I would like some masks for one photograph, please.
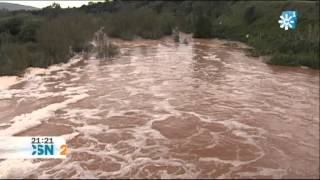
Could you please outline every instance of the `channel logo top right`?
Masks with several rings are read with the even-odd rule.
[[[280,25],[280,28],[284,28],[286,30],[291,29],[295,29],[297,25],[298,15],[297,11],[283,11],[280,17],[280,20],[278,21]]]

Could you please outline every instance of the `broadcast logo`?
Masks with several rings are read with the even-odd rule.
[[[284,28],[286,30],[291,29],[295,29],[297,25],[298,15],[297,11],[283,11],[280,17],[280,20],[278,21],[280,25],[280,28]]]
[[[61,137],[47,137],[41,136],[39,137],[0,137],[0,159],[19,158],[25,159],[30,158],[66,158],[68,150],[65,139]]]

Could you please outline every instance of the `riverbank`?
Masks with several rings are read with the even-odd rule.
[[[319,48],[319,2],[287,1],[211,1],[184,1],[172,3],[164,1],[150,2],[130,2],[112,1],[87,5],[80,8],[61,9],[58,4],[37,11],[25,12],[0,12],[0,75],[17,75],[29,67],[45,67],[62,62],[66,62],[73,54],[89,48],[88,42],[99,27],[103,27],[108,36],[130,40],[140,37],[148,39],[157,39],[172,34],[172,30],[195,34],[194,37],[203,38],[219,38],[244,42],[253,47],[249,54],[255,56],[270,56],[268,63],[273,64],[293,66],[304,66],[315,69],[320,69]],[[280,28],[278,22],[280,14],[285,10],[296,10],[299,16],[297,28],[286,31]]]
[[[248,44],[241,42],[215,38],[213,39],[206,39],[192,38],[193,34],[180,33],[181,41],[180,43],[174,42],[174,38],[171,36],[167,36],[163,37],[158,40],[146,39],[141,38],[129,41],[128,40],[124,40],[120,38],[110,38],[110,42],[114,43],[116,45],[125,49],[127,48],[131,48],[144,46],[148,46],[151,44],[157,44],[160,42],[179,45],[184,45],[183,40],[187,39],[188,43],[195,41],[200,42],[206,42],[202,43],[209,48],[214,48],[218,49],[223,48],[228,48],[245,52],[246,56],[250,57],[254,57],[257,61],[261,61],[265,63],[270,64],[270,67],[277,67],[267,62],[272,58],[269,56],[263,56],[255,57],[257,56],[252,56],[251,52],[253,48],[248,45]],[[82,59],[87,60],[91,57],[84,57],[88,55],[81,54],[77,54],[65,63],[60,63],[51,65],[46,68],[42,68],[30,67],[24,70],[20,76],[0,76],[0,89],[7,89],[16,84],[26,79],[38,74],[48,74],[49,72],[61,69],[66,68],[71,65],[76,63]],[[301,71],[298,69],[309,69],[305,66],[293,67],[289,67],[287,68],[290,72],[290,68],[293,71]]]
[[[99,178],[103,179],[132,178],[146,179],[157,178],[192,179],[239,178],[319,178],[319,107],[319,70],[268,65],[253,57],[246,56],[245,50],[224,40],[190,39],[189,44],[175,43],[173,39],[167,37],[160,40],[114,41],[120,46],[121,54],[116,60],[102,61],[92,57],[85,60],[79,60],[69,66],[62,64],[65,68],[56,67],[55,70],[26,79],[8,89],[0,91],[0,135],[33,136],[61,136],[66,138],[69,150],[66,159],[20,160],[9,159],[0,161],[0,178],[37,178],[41,179],[72,178]]]
[[[141,46],[146,46],[150,44],[156,44],[160,41],[165,42],[176,44],[184,44],[184,39],[188,42],[195,40],[199,42],[211,42],[205,45],[211,48],[228,48],[241,50],[245,51],[247,56],[256,57],[260,60],[266,63],[272,58],[269,56],[253,56],[251,52],[254,48],[243,42],[223,39],[214,38],[210,39],[193,38],[194,35],[180,32],[179,35],[181,39],[180,42],[174,42],[174,38],[171,36],[164,36],[157,40],[138,38],[129,41],[121,38],[110,38],[110,42],[111,42],[118,46],[126,47],[126,44],[130,45],[130,47]],[[0,76],[0,82],[1,86],[0,88],[5,89],[12,85],[17,83],[23,78],[29,77],[30,75],[43,74],[55,69],[62,65],[66,66],[70,65],[74,63],[74,59],[78,59],[80,58],[85,59],[86,53],[83,54],[79,53],[71,58],[65,63],[60,63],[54,64],[46,68],[29,67],[23,71],[20,76]],[[309,67],[301,66],[298,68],[307,68]],[[137,44],[134,46],[131,44]]]
[[[42,75],[51,73],[53,71],[64,69],[80,61],[83,57],[79,55],[75,55],[74,57],[70,58],[67,63],[64,63],[54,64],[46,68],[42,68],[30,67],[24,70],[22,74],[19,76],[0,76],[0,90],[4,90],[9,88],[14,85],[27,80],[31,78],[33,78],[37,75]]]

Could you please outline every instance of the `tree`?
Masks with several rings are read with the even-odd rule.
[[[61,8],[60,4],[54,2],[50,7],[50,8],[55,9],[61,9]]]

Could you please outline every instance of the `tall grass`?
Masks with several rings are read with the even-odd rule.
[[[212,18],[211,20],[213,24],[211,33],[211,37],[215,37],[241,41],[246,43],[253,47],[254,46],[253,55],[268,55],[272,57],[269,64],[290,65],[298,66],[301,65],[319,69],[319,2],[287,1],[274,1],[270,2],[256,1],[240,1],[233,4],[218,18]],[[299,15],[297,28],[294,30],[290,30],[286,31],[280,28],[278,22],[280,14],[284,10],[297,10]]]
[[[169,13],[160,13],[162,14],[157,13],[151,9],[140,9],[133,11],[121,11],[114,13],[106,13],[103,15],[101,20],[102,24],[105,28],[106,33],[110,36],[124,39],[131,40],[137,37],[140,37],[148,39],[157,39],[165,35],[170,35],[174,26],[175,28],[175,20],[173,14]]]
[[[26,67],[45,67],[57,63],[65,62],[75,53],[85,50],[88,41],[92,39],[94,33],[98,28],[95,17],[83,14],[74,14],[72,15],[65,15],[43,21],[39,21],[39,18],[34,16],[28,16],[28,19],[23,19],[20,17],[11,17],[8,19],[0,19],[0,45],[0,50],[1,54],[0,59],[0,75],[12,75],[21,73]]]

